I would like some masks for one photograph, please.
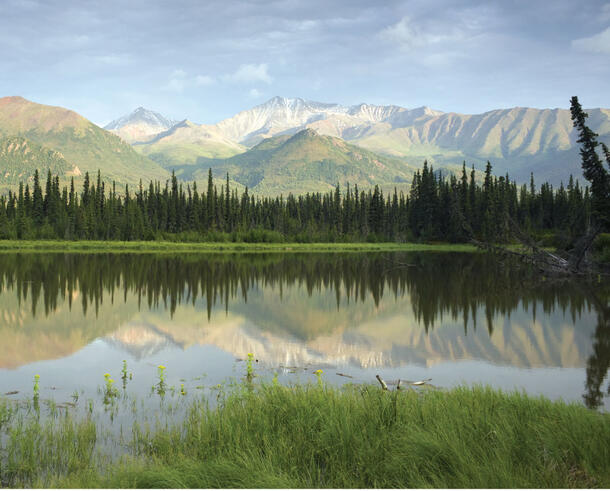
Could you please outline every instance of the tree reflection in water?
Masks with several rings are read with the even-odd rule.
[[[496,315],[507,316],[518,308],[531,309],[534,316],[540,307],[545,314],[557,310],[570,315],[574,324],[584,311],[595,309],[598,322],[587,367],[585,402],[590,408],[602,404],[604,382],[610,365],[610,312],[608,306],[610,291],[608,284],[584,285],[569,281],[560,283],[543,279],[534,271],[505,262],[501,264],[494,256],[479,254],[426,252],[422,253],[315,253],[207,254],[4,254],[0,255],[0,292],[15,291],[20,305],[26,304],[34,317],[49,315],[67,300],[71,310],[73,298],[79,298],[84,315],[97,315],[102,302],[125,302],[128,294],[137,296],[139,309],[143,303],[150,308],[163,307],[173,314],[178,305],[205,299],[209,319],[214,308],[228,309],[233,300],[247,302],[249,293],[262,286],[279,289],[280,302],[284,290],[296,286],[304,287],[310,298],[315,291],[333,292],[338,309],[347,304],[372,299],[377,307],[385,294],[396,298],[408,296],[418,323],[428,332],[446,317],[463,322],[465,333],[471,323],[476,330],[476,313],[481,310],[485,313],[487,331],[492,334]]]

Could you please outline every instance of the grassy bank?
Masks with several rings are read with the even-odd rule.
[[[96,429],[90,420],[59,416],[41,424],[35,417],[19,418],[0,402],[0,430],[6,434],[1,455],[0,481],[3,486],[191,488],[274,487],[288,488],[455,487],[472,488],[537,487],[610,487],[610,416],[585,409],[579,405],[554,402],[517,393],[506,394],[486,388],[459,388],[448,391],[382,391],[376,386],[352,387],[342,390],[318,384],[290,388],[270,385],[250,390],[243,386],[221,398],[218,408],[211,410],[203,400],[194,403],[185,419],[173,426],[150,429],[137,428],[124,446],[129,456],[112,465],[95,451]]]
[[[131,242],[113,241],[56,241],[48,240],[16,241],[0,240],[0,252],[84,252],[88,253],[105,252],[140,252],[144,253],[149,252],[161,253],[166,252],[263,252],[325,252],[392,251],[437,251],[474,252],[477,248],[468,244],[428,244],[406,243],[259,243],[225,242],[192,243],[178,242],[136,241]]]

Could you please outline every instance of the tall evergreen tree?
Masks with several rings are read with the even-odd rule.
[[[608,172],[604,167],[602,162],[597,152],[597,147],[599,144],[596,138],[598,135],[591,130],[586,124],[586,119],[588,115],[582,108],[576,96],[571,98],[571,115],[574,126],[578,132],[579,136],[577,142],[581,144],[580,152],[583,175],[591,184],[592,211],[594,219],[602,224],[606,224],[610,223],[610,176]],[[610,155],[606,155],[610,164]]]

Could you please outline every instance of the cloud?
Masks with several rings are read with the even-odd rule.
[[[414,48],[423,44],[423,40],[419,28],[413,25],[411,20],[408,16],[404,16],[398,23],[387,27],[380,32],[380,37],[385,40],[397,43],[407,48]]]
[[[465,39],[466,35],[462,30],[455,27],[449,30],[440,30],[424,29],[422,25],[413,21],[409,16],[404,16],[400,21],[383,29],[379,34],[382,40],[397,43],[403,50],[410,51],[416,49],[444,43],[454,42]]]
[[[209,86],[215,83],[215,79],[213,77],[206,75],[189,76],[183,69],[177,69],[172,72],[166,85],[162,87],[163,90],[180,93],[181,92],[188,88],[195,87]]]
[[[179,69],[175,69],[172,73],[167,84],[162,89],[175,92],[182,92],[186,86],[186,71]]]
[[[130,56],[123,54],[109,54],[107,55],[94,56],[93,60],[99,63],[104,65],[119,66],[124,66],[129,64],[130,60]]]
[[[239,83],[251,83],[262,82],[268,84],[272,83],[273,79],[268,72],[268,64],[264,63],[259,64],[242,64],[233,74],[225,75],[224,79],[228,81]]]
[[[293,31],[309,31],[318,28],[323,23],[319,20],[303,19],[305,20],[289,21],[287,23],[289,28]]]
[[[213,77],[205,75],[197,75],[195,78],[195,84],[198,86],[207,86],[211,85],[215,83],[215,79]]]
[[[593,53],[610,54],[610,26],[603,31],[590,37],[573,40],[571,44],[574,49],[581,51],[591,52]]]
[[[263,95],[262,92],[255,88],[251,88],[248,93],[249,97],[255,99],[259,98]]]

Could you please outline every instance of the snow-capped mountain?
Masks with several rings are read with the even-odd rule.
[[[241,112],[216,124],[194,125],[176,131],[156,128],[158,135],[140,141],[137,150],[168,166],[183,164],[196,164],[200,158],[207,159],[227,158],[253,147],[266,138],[283,135],[293,135],[306,129],[312,129],[319,135],[335,137],[378,154],[406,160],[413,164],[427,160],[438,168],[459,165],[463,160],[481,169],[489,159],[497,174],[508,173],[520,182],[526,182],[534,169],[537,178],[558,185],[562,181],[567,182],[571,174],[577,176],[581,172],[575,134],[568,109],[541,109],[522,107],[492,110],[481,114],[462,114],[436,111],[425,106],[409,109],[394,105],[359,104],[351,106],[310,101],[300,98],[274,97],[266,102]],[[610,109],[587,109],[592,129],[599,134],[600,141],[610,145]],[[121,131],[131,128],[128,124]]]
[[[129,114],[119,118],[106,125],[104,129],[108,130],[118,135],[129,143],[133,143],[146,141],[158,134],[168,130],[177,123],[156,112],[148,110],[142,107],[139,107]]]
[[[361,104],[350,106],[310,101],[299,98],[274,97],[268,101],[220,122],[216,126],[224,135],[231,139],[249,146],[263,139],[282,133],[295,133],[307,127],[313,128],[324,134],[341,137],[350,136],[369,127],[373,124],[383,122],[388,123],[392,126],[411,121],[423,116],[433,117],[443,113],[426,108],[421,108],[410,110],[397,106],[380,106],[368,104]],[[346,131],[350,135],[343,135]]]

